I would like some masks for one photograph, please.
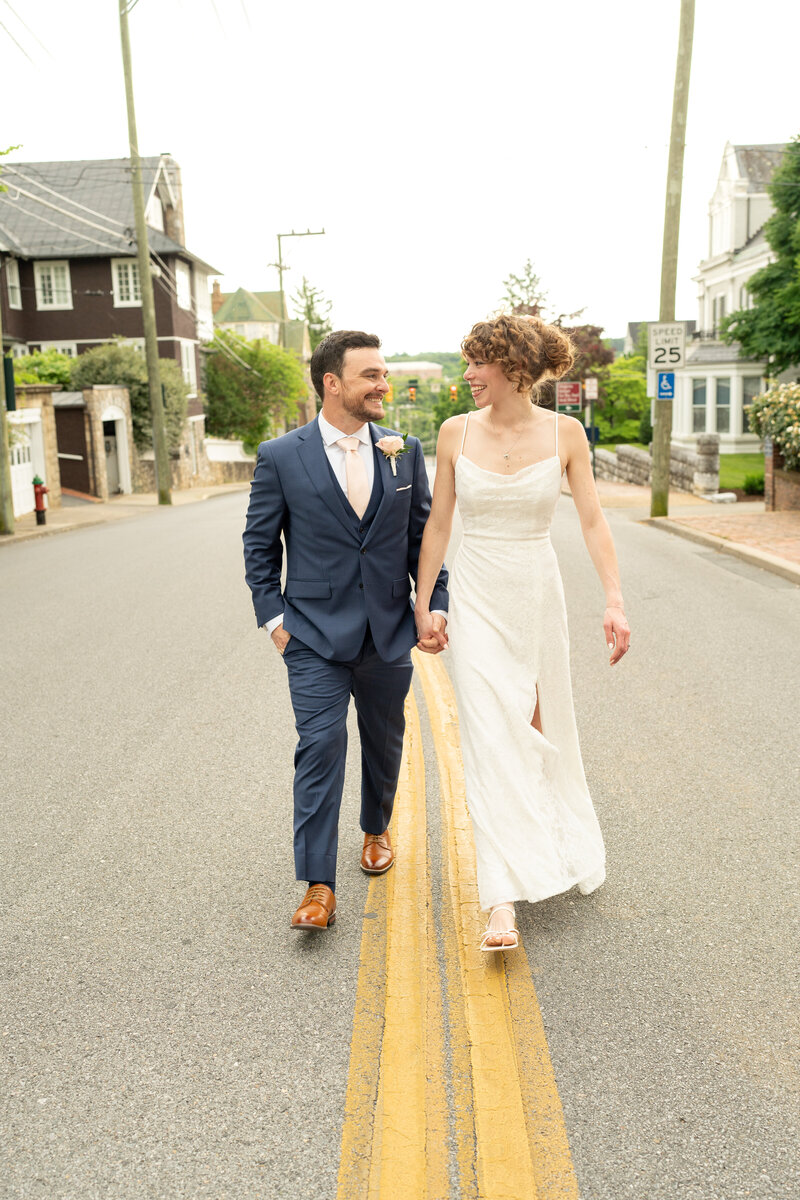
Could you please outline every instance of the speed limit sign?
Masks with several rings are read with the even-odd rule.
[[[648,366],[657,371],[671,371],[684,365],[685,349],[685,323],[659,323],[648,325]]]

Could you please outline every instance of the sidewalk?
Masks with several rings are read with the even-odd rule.
[[[765,512],[763,501],[748,501],[722,505],[705,501],[687,493],[671,492],[669,496],[669,517],[650,518],[650,489],[598,479],[597,484],[602,507],[636,509],[635,518],[652,526],[705,545],[782,576],[800,586],[800,512]]]
[[[158,500],[156,493],[147,493],[115,496],[107,502],[101,502],[93,498],[64,494],[61,507],[47,510],[45,526],[37,526],[34,512],[15,519],[15,531],[13,535],[0,535],[0,547],[39,537],[118,520],[133,518],[159,509]],[[216,496],[249,490],[249,483],[235,483],[231,484],[172,491],[172,505],[177,506],[200,502]]]

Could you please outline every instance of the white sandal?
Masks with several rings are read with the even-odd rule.
[[[518,948],[520,935],[518,930],[514,927],[506,930],[500,929],[492,929],[491,920],[495,912],[501,910],[509,912],[515,917],[515,911],[513,905],[500,904],[494,906],[490,912],[489,923],[481,938],[479,949],[483,952],[493,952],[514,950]],[[502,943],[497,945],[487,944],[489,938],[504,937],[512,936],[514,940],[509,944]]]

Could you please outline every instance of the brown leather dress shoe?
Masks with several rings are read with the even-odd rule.
[[[324,884],[316,884],[308,888],[302,903],[291,918],[291,928],[296,929],[325,929],[335,922],[336,902],[333,891]]]
[[[364,843],[361,860],[361,867],[367,874],[382,874],[389,870],[394,863],[395,857],[388,829],[380,835],[365,834]]]

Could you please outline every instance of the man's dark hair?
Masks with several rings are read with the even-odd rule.
[[[324,397],[323,377],[329,372],[341,377],[346,352],[351,349],[367,348],[380,349],[381,342],[378,336],[359,331],[345,331],[333,331],[317,346],[312,355],[310,363],[310,372],[313,386],[321,401]]]

